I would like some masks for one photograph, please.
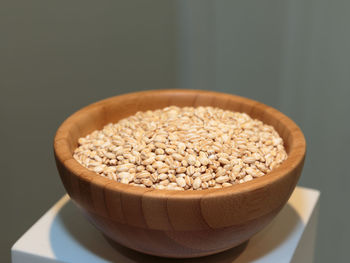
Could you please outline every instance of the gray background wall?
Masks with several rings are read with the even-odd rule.
[[[103,98],[135,90],[176,87],[176,72],[177,64],[176,55],[174,2],[159,0],[91,1],[18,1],[6,0],[0,3],[0,100],[1,176],[0,204],[1,208],[0,262],[10,262],[10,246],[55,202],[63,195],[64,190],[58,176],[53,157],[53,136],[60,123],[73,112],[83,106]]]
[[[14,241],[50,207],[64,192],[57,174],[52,154],[52,139],[59,124],[72,112],[94,101],[110,96],[135,90],[161,88],[196,88],[223,91],[253,98],[277,108],[294,119],[304,131],[308,144],[308,154],[300,185],[322,190],[321,209],[316,252],[316,262],[346,262],[350,215],[348,207],[350,181],[347,166],[350,126],[348,119],[350,91],[350,45],[349,18],[350,2],[345,0],[328,1],[324,0],[266,0],[262,1],[194,0],[165,1],[161,0],[85,1],[14,1],[6,0],[1,2],[0,13],[0,96],[1,180],[0,203],[2,208],[0,244],[0,262],[9,262],[9,250]]]

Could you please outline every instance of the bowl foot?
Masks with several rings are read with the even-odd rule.
[[[177,261],[186,263],[187,262],[195,263],[196,262],[231,262],[239,256],[246,248],[249,241],[248,240],[237,246],[220,251],[215,252],[211,252],[210,254],[197,255],[182,257],[184,256],[179,255],[172,257],[167,257],[161,256],[144,251],[140,251],[126,247],[115,241],[109,237],[103,234],[103,235],[111,246],[121,255],[126,258],[136,262],[171,262],[173,263]]]

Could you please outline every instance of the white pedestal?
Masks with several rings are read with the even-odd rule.
[[[60,200],[23,235],[12,247],[12,263],[30,263],[63,262],[67,263],[76,262],[92,263],[109,262],[215,262],[233,262],[237,263],[250,262],[268,263],[275,262],[313,262],[313,257],[318,211],[319,192],[311,189],[297,187],[286,205],[272,223],[250,240],[241,254],[236,248],[216,255],[194,259],[178,260],[161,258],[145,255],[120,246],[114,249],[104,238],[82,215],[66,195]]]

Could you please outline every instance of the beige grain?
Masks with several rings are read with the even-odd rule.
[[[221,188],[247,182],[265,175],[277,167],[288,157],[283,145],[283,141],[273,127],[251,118],[245,113],[233,112],[211,107],[187,107],[181,108],[172,105],[161,110],[141,112],[121,120],[115,124],[108,124],[102,130],[93,132],[85,137],[78,140],[79,147],[74,151],[74,158],[83,166],[107,178],[126,184],[157,189],[178,190],[200,190],[210,188]]]

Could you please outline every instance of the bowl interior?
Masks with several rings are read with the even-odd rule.
[[[272,125],[280,135],[284,141],[285,147],[289,157],[277,168],[270,172],[274,176],[263,176],[239,186],[243,190],[250,190],[263,184],[263,181],[273,180],[278,176],[288,173],[298,165],[303,159],[305,155],[305,140],[303,135],[298,126],[285,115],[273,108],[253,100],[233,95],[215,92],[192,90],[154,90],[127,94],[106,99],[90,105],[76,112],[65,121],[58,130],[55,139],[55,148],[56,156],[63,162],[69,159],[73,159],[73,152],[77,146],[78,139],[96,130],[102,129],[106,124],[118,122],[121,119],[134,114],[139,111],[153,110],[163,108],[167,106],[174,105],[181,107],[188,106],[198,107],[199,106],[211,106],[233,111],[244,112],[252,117],[260,120],[267,124]],[[70,167],[73,174],[78,174],[76,167],[91,175],[98,175],[82,167],[77,161],[75,165]],[[200,192],[208,191],[208,189]]]

